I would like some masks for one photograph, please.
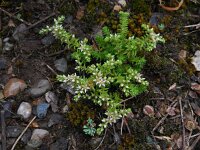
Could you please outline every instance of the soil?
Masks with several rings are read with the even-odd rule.
[[[119,150],[132,149],[137,150],[174,149],[199,149],[200,145],[199,134],[200,125],[199,114],[200,108],[199,95],[200,91],[191,89],[191,83],[199,84],[200,75],[191,62],[195,52],[200,49],[200,26],[190,27],[184,27],[190,25],[194,25],[200,23],[200,2],[193,0],[185,0],[181,7],[174,11],[169,11],[161,7],[158,0],[146,0],[136,1],[126,0],[126,6],[120,5],[118,0],[53,0],[22,0],[18,1],[6,0],[0,2],[0,40],[3,41],[6,37],[15,46],[9,51],[3,50],[5,43],[0,47],[0,58],[6,59],[7,63],[6,69],[0,70],[0,76],[1,91],[10,78],[16,77],[24,80],[29,88],[42,79],[48,79],[53,87],[51,91],[55,92],[59,100],[58,105],[60,114],[64,116],[64,121],[60,124],[46,129],[50,132],[50,136],[43,140],[43,144],[37,149],[50,149],[51,145],[61,137],[67,138],[67,147],[62,149],[82,150],[99,148],[103,150],[108,149]],[[85,37],[92,41],[97,33],[101,30],[102,26],[107,25],[113,32],[117,32],[118,18],[118,11],[112,9],[118,4],[123,11],[129,11],[131,15],[129,27],[130,29],[130,35],[141,36],[141,24],[147,22],[158,13],[159,19],[153,22],[158,25],[152,25],[155,31],[163,36],[166,40],[165,44],[160,44],[150,53],[144,54],[147,61],[143,70],[143,74],[150,84],[148,91],[127,102],[126,106],[131,108],[133,113],[123,120],[123,126],[121,129],[122,120],[109,127],[106,133],[100,136],[91,137],[83,133],[82,128],[86,121],[87,113],[81,116],[79,110],[87,112],[91,110],[96,113],[100,110],[84,103],[78,105],[74,105],[73,96],[65,90],[60,87],[60,83],[56,79],[56,74],[62,74],[62,72],[57,71],[54,65],[54,61],[63,57],[67,58],[68,68],[67,74],[74,72],[75,62],[69,57],[73,50],[67,49],[65,44],[61,44],[59,40],[55,39],[50,44],[46,45],[41,41],[48,35],[40,35],[39,31],[46,26],[53,24],[53,19],[64,14],[66,18],[64,25],[67,31],[74,34],[81,39]],[[27,101],[31,103],[40,99],[44,99],[44,95],[36,99],[28,96],[26,90],[11,98],[15,101],[12,108],[13,115],[6,120],[6,126],[11,125],[17,125],[26,126],[29,121],[20,120],[16,113],[17,109],[22,101]],[[19,40],[13,39],[13,34],[21,23],[26,24],[27,28],[26,33],[23,31],[24,36]],[[155,114],[152,118],[144,114],[143,109],[145,105],[149,105],[154,108]],[[171,7],[177,6],[177,2],[173,0],[164,2],[166,6]],[[39,123],[37,127],[33,125],[29,127],[32,131],[34,128],[43,128],[40,119],[35,120]],[[69,104],[69,112],[62,114],[62,107]],[[26,149],[26,144],[19,142],[16,149]],[[49,110],[46,118],[41,121],[45,123],[53,112]],[[188,127],[187,122],[190,121],[196,126],[194,128]],[[8,144],[8,149],[12,148],[12,144]],[[161,29],[160,24],[164,25],[164,29]],[[7,100],[5,97],[2,102]],[[7,73],[10,69],[11,73]]]

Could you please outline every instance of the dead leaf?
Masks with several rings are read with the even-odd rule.
[[[197,93],[193,91],[190,90],[188,94],[191,98],[196,99],[194,98],[198,98]]]
[[[154,108],[153,107],[149,105],[145,105],[143,109],[143,112],[144,114],[149,116],[150,117],[154,116],[155,112],[154,114]]]
[[[194,130],[194,128],[195,130],[197,125],[195,121],[190,120],[186,120],[185,123],[185,128],[190,131]]]
[[[191,103],[192,108],[193,108],[196,115],[200,116],[200,108],[197,104],[193,103]]]
[[[10,19],[8,23],[8,27],[15,27],[15,25],[12,19]]]
[[[184,60],[185,60],[185,59],[187,55],[187,51],[185,50],[181,50],[179,53],[179,59]]]
[[[198,93],[199,95],[200,93],[200,84],[196,83],[192,83],[191,85],[191,89]]]
[[[84,12],[85,8],[86,7],[82,6],[78,9],[76,16],[76,17],[78,20],[82,19],[83,15],[84,17]]]
[[[170,116],[175,116],[176,115],[175,110],[175,109],[176,108],[172,107],[169,106],[166,111]]]
[[[179,149],[182,148],[182,142],[183,144],[182,135],[179,136],[179,137],[175,142],[177,146]]]
[[[115,5],[113,9],[113,10],[118,12],[122,10],[122,7],[119,5]]]

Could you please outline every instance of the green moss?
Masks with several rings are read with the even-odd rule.
[[[67,114],[67,118],[71,123],[72,125],[77,126],[84,126],[82,125],[86,124],[86,122],[88,118],[94,119],[95,115],[95,110],[91,109],[88,104],[84,104],[83,102],[76,102],[78,103],[73,103],[69,106],[69,110],[70,110]]]
[[[64,2],[60,8],[59,9],[59,10],[61,14],[66,16],[70,14],[73,15],[77,10],[77,5],[75,1],[73,0],[66,0],[68,1],[64,1]]]
[[[135,15],[143,13],[147,18],[149,18],[151,13],[149,2],[146,0],[133,0],[135,1],[131,1],[129,4],[129,6],[134,14],[137,14]]]
[[[89,26],[94,26],[92,25],[97,24],[101,23],[99,24],[106,22],[107,18],[108,20],[109,18],[107,14],[110,14],[112,10],[112,8],[108,1],[94,0],[89,0],[89,1],[86,8],[84,18],[83,16],[83,20],[87,23],[88,23]]]
[[[132,134],[124,134],[122,139],[122,143],[119,145],[118,150],[130,150],[134,149],[139,150],[152,150],[156,149],[152,145],[147,142],[147,137],[152,135],[151,134],[150,132],[153,128],[155,124],[156,126],[156,120],[152,118],[146,117],[142,118],[144,119],[139,120],[135,119],[130,121],[129,123]]]

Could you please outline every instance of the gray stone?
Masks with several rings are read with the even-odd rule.
[[[37,147],[41,146],[42,142],[42,140],[38,139],[39,140],[31,139],[27,144],[29,147],[34,148],[39,148]]]
[[[55,61],[54,60],[54,64],[57,70],[63,72],[64,74],[67,70],[67,62],[65,58],[60,58],[62,59],[59,59]]]
[[[54,143],[50,145],[50,150],[67,150],[68,146],[68,140],[66,138],[62,137],[60,138]]]
[[[41,129],[34,129],[33,133],[31,137],[31,139],[28,143],[28,146],[32,148],[38,148],[43,142],[42,143],[43,138],[49,135],[49,132],[47,130]]]
[[[99,144],[101,142],[102,138],[98,137],[93,137],[89,142],[89,143],[92,148],[96,148]]]
[[[12,36],[13,36],[13,38],[17,41],[23,40],[28,32],[27,27],[25,24],[19,24],[21,25],[17,26]]]
[[[17,114],[22,116],[24,119],[28,119],[31,115],[32,111],[32,106],[27,102],[22,102],[19,107],[17,111]]]
[[[15,138],[19,136],[23,130],[23,127],[19,126],[8,126],[6,129],[6,136],[9,138]]]
[[[50,134],[49,133],[47,130],[41,129],[34,129],[32,136],[31,135],[31,140],[36,139],[37,140],[38,139],[42,139]]]
[[[8,37],[4,38],[3,41],[4,43],[8,42],[10,38]]]
[[[13,49],[14,45],[8,42],[7,42],[4,44],[3,51],[9,51]]]
[[[41,41],[42,44],[46,46],[48,46],[54,43],[55,39],[54,36],[50,35],[48,35],[44,37]]]
[[[62,108],[62,113],[67,113],[69,111],[69,107],[70,106],[66,105]]]
[[[0,58],[0,70],[5,69],[6,69],[7,65],[7,62],[5,58]]]
[[[27,144],[31,137],[31,133],[32,134],[30,129],[28,129],[23,135],[21,138],[21,141],[25,144]]]
[[[48,91],[45,95],[45,97],[46,101],[50,104],[53,112],[57,112],[58,110],[58,105],[57,107],[58,99],[56,95],[54,95],[56,94],[50,91]]]
[[[73,95],[75,95],[75,90],[74,90],[72,85],[68,83],[63,83],[59,86],[62,88],[66,90]]]
[[[41,80],[33,87],[29,90],[31,96],[35,98],[38,97],[39,97],[44,94],[51,89],[51,85],[48,80],[44,79]]]
[[[58,114],[52,114],[50,117],[48,124],[48,127],[50,127],[57,124],[61,124],[62,123],[64,118],[63,117],[62,115]]]
[[[155,26],[159,25],[159,24],[161,20],[164,16],[163,13],[160,13],[156,12],[154,13],[153,13],[149,21],[150,25]]]

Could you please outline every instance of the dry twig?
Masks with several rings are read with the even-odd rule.
[[[96,150],[98,150],[102,144],[106,136],[107,132],[108,127],[107,129],[106,127],[104,135],[100,143],[95,149]]]
[[[152,132],[153,134],[154,132],[164,121],[169,115],[168,112],[157,124],[153,129]],[[171,103],[169,107],[174,107],[172,108],[176,107],[177,103],[177,101],[173,101],[175,102]]]
[[[182,140],[183,138],[182,143],[182,149],[185,150],[186,147],[185,144],[186,146],[185,141],[185,130],[184,123],[183,114],[182,101],[181,97],[179,97],[179,101],[180,111],[181,118],[182,128]]]
[[[26,131],[34,120],[36,119],[36,116],[33,117],[33,118],[26,127],[23,131],[19,136],[13,145],[11,149],[11,150],[15,150],[14,149],[18,142]]]
[[[199,135],[188,149],[189,150],[193,150],[198,142],[199,142],[200,138],[200,135]]]
[[[27,25],[31,25],[29,22],[25,21],[22,19],[21,19],[10,13],[4,9],[0,7],[0,11],[4,12],[4,13],[10,17],[20,21],[21,22]]]
[[[6,130],[5,117],[5,111],[3,110],[1,110],[1,120],[2,134],[1,140],[2,146],[2,150],[6,150]]]

